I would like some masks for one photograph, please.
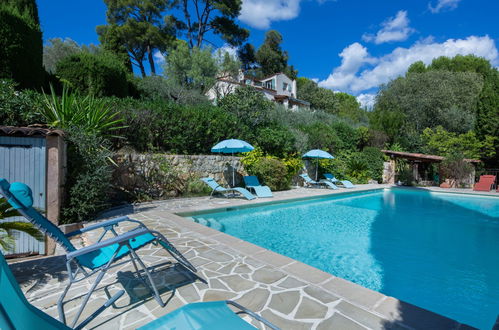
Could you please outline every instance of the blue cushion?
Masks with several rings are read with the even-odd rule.
[[[77,258],[82,265],[91,269],[95,269],[100,267],[108,263],[111,258],[118,248],[120,248],[116,256],[115,260],[116,260],[129,254],[129,248],[125,246],[120,247],[118,243],[110,245],[100,249],[78,257]],[[130,240],[129,243],[132,249],[135,250],[153,241],[156,237],[151,234],[147,233]]]
[[[27,208],[31,207],[33,205],[33,201],[32,192],[29,186],[23,183],[19,182],[14,182],[10,184],[9,192],[16,198],[14,199],[9,199],[9,203],[16,209]]]

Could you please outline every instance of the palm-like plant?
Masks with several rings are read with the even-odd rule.
[[[44,238],[43,234],[30,223],[24,222],[0,222],[0,247],[5,250],[10,250],[14,247],[15,241],[12,235],[12,231],[16,230],[24,232],[31,236],[40,241]],[[0,220],[19,215],[17,211],[13,208],[8,203],[5,199],[0,199]]]
[[[126,127],[122,125],[123,119],[119,117],[119,112],[114,112],[104,99],[97,98],[92,95],[82,96],[76,93],[72,93],[65,83],[61,96],[59,98],[55,92],[53,86],[50,86],[51,94],[44,94],[44,105],[41,112],[49,126],[57,128],[66,129],[73,127],[79,127],[85,131],[98,134],[105,137],[112,137],[112,132]]]

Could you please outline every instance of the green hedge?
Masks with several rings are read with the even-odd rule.
[[[43,51],[42,38],[42,33],[39,26],[36,21],[27,10],[24,11],[7,2],[0,4],[0,47],[1,51],[0,62],[0,78],[5,78],[12,79],[18,83],[20,88],[40,88],[43,82],[44,74],[42,63],[42,55]]]
[[[128,89],[129,85],[126,68],[118,58],[112,54],[105,52],[94,54],[82,52],[81,53],[69,56],[60,61],[57,65],[56,70],[56,75],[63,81],[68,82],[73,89],[85,94],[91,94],[97,96],[111,96],[126,97],[129,93]]]

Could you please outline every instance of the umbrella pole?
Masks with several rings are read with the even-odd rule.
[[[232,184],[233,183],[232,187],[235,187],[235,162],[233,165],[233,180]],[[234,153],[232,153],[232,157],[234,158]]]
[[[316,182],[318,179],[318,168],[319,158],[317,158],[316,169]]]

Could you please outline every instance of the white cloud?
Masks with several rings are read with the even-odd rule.
[[[361,38],[365,41],[374,41],[375,44],[379,44],[387,42],[399,41],[403,41],[407,39],[415,30],[409,27],[409,20],[407,16],[407,11],[402,10],[397,13],[395,17],[391,17],[382,23],[381,24],[382,27],[375,35],[371,34],[364,34]]]
[[[154,62],[160,64],[165,62],[165,57],[161,52],[157,51],[153,54],[153,56]]]
[[[372,109],[374,105],[376,96],[376,94],[369,93],[365,93],[357,96],[357,100],[361,105],[363,108]]]
[[[299,15],[300,9],[300,0],[243,0],[242,8],[239,19],[252,27],[260,29],[265,29],[269,28],[272,21],[277,21],[294,19]]]
[[[433,7],[430,2],[428,5],[429,10],[433,13],[438,13],[442,10],[452,10],[456,9],[458,5],[461,0],[438,0],[438,1],[435,7]]]
[[[449,39],[442,43],[435,42],[430,38],[418,42],[408,48],[398,47],[388,54],[375,59],[369,55],[366,48],[358,43],[351,44],[339,54],[342,59],[341,65],[333,70],[328,78],[319,82],[320,86],[335,90],[339,90],[356,94],[378,86],[404,74],[409,66],[416,61],[422,61],[427,65],[435,58],[441,56],[453,57],[459,54],[464,55],[473,54],[487,59],[494,65],[499,65],[499,54],[493,39],[488,36],[481,37],[471,36],[465,39]]]

